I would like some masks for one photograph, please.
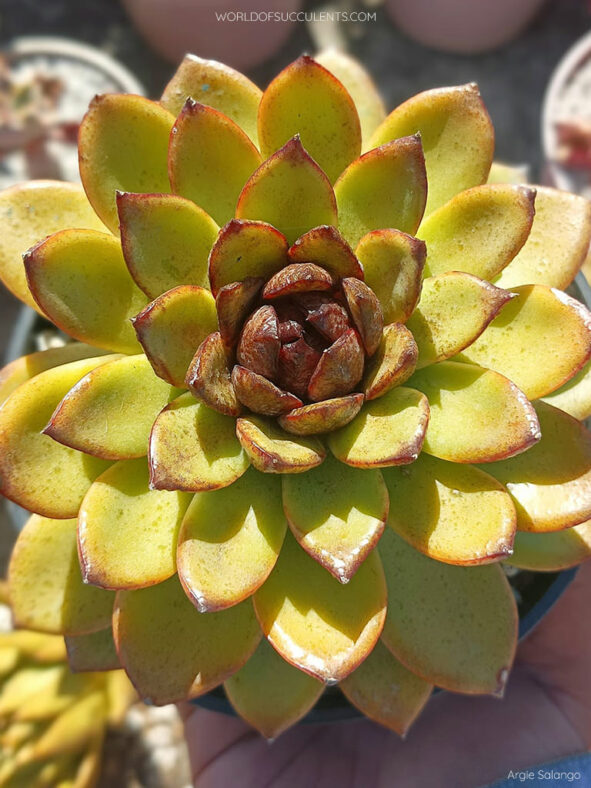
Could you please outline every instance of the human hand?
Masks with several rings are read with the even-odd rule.
[[[270,744],[241,720],[187,704],[182,708],[195,788],[219,788],[238,785],[242,788],[361,788],[390,788],[394,784],[399,788],[473,788],[507,776],[509,770],[517,771],[591,748],[591,564],[582,567],[572,585],[535,630],[521,643],[504,700],[444,693],[433,696],[405,740],[367,720],[318,725],[310,724],[296,726]]]

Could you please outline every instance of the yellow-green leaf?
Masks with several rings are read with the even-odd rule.
[[[425,243],[395,229],[382,229],[370,232],[361,239],[356,249],[356,254],[363,266],[366,282],[380,300],[385,324],[406,321],[414,309],[420,295],[422,275],[426,253]]]
[[[452,357],[473,343],[512,297],[510,293],[470,274],[455,271],[427,278],[423,282],[419,303],[407,323],[407,327],[412,333],[419,350],[417,367],[420,368]]]
[[[414,721],[426,704],[432,692],[433,685],[425,681],[403,666],[386,647],[382,642],[378,641],[373,650],[360,666],[339,685],[346,698],[368,718],[391,729],[404,737]]]
[[[176,572],[176,551],[178,535],[182,520],[191,500],[188,494],[176,491],[150,490],[148,465],[145,458],[116,463],[95,481],[85,497],[80,510],[78,537],[80,560],[85,581],[101,587],[115,589],[144,587],[166,580]]]
[[[430,421],[423,447],[424,451],[439,458],[462,463],[491,462],[513,456],[527,449],[540,439],[539,424],[533,407],[520,390],[509,380],[496,372],[471,365],[450,361],[445,361],[425,368],[415,373],[408,383],[427,395],[430,405]]]
[[[211,217],[191,201],[178,195],[118,193],[117,204],[120,222],[122,250],[129,270],[137,285],[152,299],[177,286],[189,284],[208,288],[208,257],[219,230],[218,226]]]
[[[386,588],[380,560],[376,552],[370,554],[347,585],[341,584],[303,550],[288,532],[278,561],[268,580],[254,595],[254,604],[260,624],[271,644],[285,660],[309,674],[329,683],[342,680],[359,665],[376,644],[383,626],[386,606]]]
[[[227,697],[239,715],[268,739],[274,739],[301,719],[314,705],[324,690],[324,685],[317,679],[290,665],[270,646],[267,640],[263,638],[254,654],[243,667],[225,682],[224,687]]]
[[[391,501],[388,522],[393,529],[415,548],[431,558],[448,563],[464,565],[488,563],[510,555],[516,527],[515,507],[506,489],[490,475],[472,466],[446,462],[424,454],[408,467],[384,469],[383,476]]]
[[[120,665],[114,642],[111,625],[105,628],[89,634],[72,636],[65,636],[69,669],[75,673],[80,672],[110,671],[118,669]]]
[[[239,418],[236,423],[236,433],[243,448],[255,468],[263,473],[303,473],[323,462],[326,452],[321,442],[315,436],[295,436],[283,431],[272,420],[252,415]]]
[[[382,638],[386,646],[404,665],[426,681],[451,691],[502,696],[513,661],[517,640],[517,609],[510,586],[499,565],[470,567],[452,566],[426,557],[409,545],[390,529],[386,529],[379,548],[388,588],[388,610]]]
[[[177,578],[173,578],[146,589],[119,592],[116,601],[113,629],[118,651],[122,664],[142,698],[158,706],[191,698],[211,690],[239,669],[255,651],[261,635],[250,599],[225,611],[204,614],[199,612],[186,596]]]
[[[337,220],[337,209],[335,196],[329,180],[303,147],[298,137],[294,137],[266,161],[250,178],[241,193],[236,210],[236,218],[264,221],[276,227],[292,243],[300,236],[312,228],[323,224],[335,225]]]
[[[591,558],[591,520],[584,523],[558,531],[545,533],[518,532],[515,539],[513,555],[505,562],[518,568],[537,572],[541,571],[558,572],[578,565]]]
[[[116,191],[147,193],[165,193],[170,190],[167,163],[169,138],[175,117],[157,103],[136,95],[111,94],[95,96],[80,126],[78,141],[80,173],[83,185],[89,200],[98,215],[113,233],[118,233],[118,218],[116,204]]]
[[[103,357],[73,362],[42,372],[16,389],[0,409],[0,492],[23,507],[48,517],[67,518],[76,516],[81,502],[92,481],[108,467],[109,463],[101,459],[90,457],[56,442],[43,432],[58,404],[72,387],[90,371],[113,357]]]
[[[151,487],[159,490],[208,491],[226,487],[240,477],[249,466],[249,461],[236,436],[236,420],[211,409],[195,400],[191,394],[187,393],[176,399],[160,413],[154,425],[150,441],[149,457],[150,463]]]
[[[101,355],[100,351],[93,347],[82,343],[71,343],[61,346],[53,347],[26,355],[14,360],[0,370],[0,406],[17,387],[44,371],[70,362]]]
[[[147,298],[132,280],[124,260],[119,241],[111,235],[92,230],[68,229],[50,236],[28,252],[24,259],[28,282],[36,300],[43,310],[56,325],[75,339],[116,352],[133,353],[140,349],[130,321],[146,304]]]
[[[371,150],[351,163],[334,185],[339,215],[339,229],[350,244],[355,247],[364,235],[373,230],[392,228],[411,234],[416,232],[424,212],[427,195],[427,184],[422,146],[419,136],[408,136]]]
[[[327,436],[328,444],[332,452],[340,461],[359,468],[374,468],[411,463],[416,459],[421,449],[429,420],[429,404],[426,397],[420,391],[400,386],[390,390],[380,398],[367,402],[360,412],[348,425]]]
[[[524,284],[540,284],[564,289],[570,284],[586,257],[591,239],[591,203],[583,197],[547,187],[536,186],[537,193],[535,203],[535,216],[529,237],[521,250],[513,260],[502,272],[496,283],[499,287],[510,288]]]
[[[219,610],[236,604],[252,594],[266,579],[275,564],[285,535],[286,523],[281,504],[281,484],[278,478],[249,469],[239,480],[224,489],[196,494],[184,518],[179,538],[177,558],[179,577],[187,593],[201,612]]]
[[[9,569],[9,583],[12,611],[17,625],[45,632],[81,635],[103,629],[109,624],[113,607],[114,593],[85,584],[82,579],[77,552],[77,519],[54,520],[32,515],[19,536],[11,557]]]
[[[104,364],[92,370],[73,387],[59,404],[45,430],[53,439],[64,445],[103,459],[118,460],[142,457],[147,454],[150,432],[154,421],[158,414],[178,393],[176,389],[156,376],[147,358],[143,354],[119,358]]]
[[[172,131],[169,154],[169,173],[173,191],[190,199],[205,211],[221,226],[234,216],[237,200],[245,183],[261,163],[261,156],[246,134],[230,119],[215,109],[188,99],[177,119]]]
[[[353,99],[337,78],[309,56],[303,55],[284,69],[269,85],[262,96],[258,117],[258,135],[263,156],[268,157],[298,133],[304,147],[333,183],[350,163],[361,154],[361,127]]]
[[[383,531],[388,510],[388,495],[380,470],[361,470],[352,468],[328,456],[322,465],[303,474],[291,474],[283,477],[283,505],[290,527],[300,546],[342,583],[348,582],[376,545]]]
[[[315,60],[335,75],[348,91],[356,106],[361,126],[363,151],[367,149],[370,138],[373,133],[386,116],[386,110],[379,92],[371,77],[359,61],[336,49],[326,49],[315,56]]]
[[[553,531],[579,524],[591,517],[591,433],[577,420],[560,410],[543,402],[537,402],[535,406],[541,430],[541,441],[523,454],[505,461],[486,465],[485,469],[507,487],[515,502],[517,513],[517,526],[519,530],[536,532]]]
[[[4,189],[0,195],[0,221],[2,228],[0,243],[0,279],[9,290],[28,305],[39,311],[39,307],[31,294],[26,279],[22,256],[32,246],[47,236],[65,228],[83,228],[104,230],[104,226],[92,209],[82,188],[77,184],[46,180],[37,180],[20,184]]]
[[[564,411],[579,420],[587,420],[591,415],[591,363],[587,362],[576,375],[571,378],[568,382],[550,394],[543,398],[544,401]],[[1,384],[1,372],[0,374],[0,386]]]
[[[527,241],[534,218],[534,203],[536,191],[528,187],[501,184],[497,185],[483,185],[461,192],[425,219],[418,231],[418,236],[427,243],[426,274],[432,276],[452,271],[462,271],[486,279],[491,279],[506,267]]]
[[[507,377],[517,385],[529,399],[536,399],[553,392],[573,377],[591,357],[591,314],[583,305],[563,292],[540,285],[525,285],[511,289],[517,295],[474,343],[463,352],[462,359],[493,369]]]
[[[285,236],[270,225],[263,222],[238,220],[231,220],[221,231],[211,251],[209,262],[209,276],[212,291],[216,296],[221,287],[231,283],[241,281],[248,277],[263,277],[267,279],[287,264],[287,253],[288,245]]]
[[[426,162],[429,190],[426,211],[427,216],[461,191],[486,182],[492,161],[494,148],[494,130],[489,116],[483,103],[477,86],[473,83],[461,86],[429,90],[416,95],[397,107],[382,123],[371,138],[370,146],[374,147],[411,134],[420,133]]]
[[[179,115],[188,97],[192,99],[220,111],[240,127],[256,144],[257,136],[257,114],[262,92],[258,87],[245,76],[226,65],[213,60],[206,60],[189,53],[183,60],[162,94],[160,103],[175,116]]]
[[[156,374],[169,383],[179,388],[186,388],[185,377],[191,361],[199,346],[206,337],[217,329],[217,316],[214,299],[210,291],[195,285],[182,285],[162,294],[133,319],[133,324],[140,342]]]

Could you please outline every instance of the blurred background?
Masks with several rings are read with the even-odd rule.
[[[119,91],[140,92],[157,99],[185,52],[226,61],[264,87],[277,72],[303,52],[313,53],[334,46],[358,58],[374,77],[389,110],[421,89],[477,81],[496,128],[496,160],[524,167],[531,182],[550,182],[588,194],[591,181],[591,36],[591,3],[587,0],[338,0],[328,3],[311,0],[0,0],[0,188],[30,177],[77,179],[75,143],[78,123],[94,93]],[[106,786],[158,786],[180,788],[189,782],[180,726],[174,709],[149,710],[136,706],[129,715],[113,715],[118,731],[108,734],[99,784]],[[20,305],[5,290],[0,291],[0,358],[17,351]],[[0,511],[0,568],[2,577],[14,532],[8,511]],[[2,778],[3,741],[6,730],[0,703],[0,785],[9,785]],[[0,630],[9,621],[0,617]]]

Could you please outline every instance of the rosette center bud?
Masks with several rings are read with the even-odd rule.
[[[355,269],[359,276],[339,275],[337,266],[310,261],[289,262],[289,254],[284,265],[269,277],[251,277],[220,287],[216,297],[219,331],[207,337],[196,353],[187,375],[187,384],[196,397],[208,405],[229,415],[238,415],[245,410],[271,417],[281,417],[295,410],[346,397],[354,393],[362,380],[367,360],[375,354],[382,338],[384,322],[379,300],[362,279],[362,269],[357,260]],[[363,397],[359,394],[354,400],[361,402]],[[291,249],[299,249],[297,241]]]

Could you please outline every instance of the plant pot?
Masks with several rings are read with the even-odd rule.
[[[386,7],[393,21],[403,32],[424,45],[448,52],[466,54],[482,53],[498,48],[517,36],[524,30],[546,0],[485,0],[478,2],[471,0],[386,0]]]
[[[544,98],[542,114],[542,144],[546,163],[546,177],[556,187],[582,194],[587,197],[591,196],[591,162],[589,168],[567,166],[556,159],[559,146],[559,133],[558,126],[559,122],[580,121],[591,125],[591,106],[589,102],[589,93],[591,89],[591,33],[587,33],[563,57],[554,71],[547,88]]]
[[[15,39],[3,52],[16,83],[33,83],[40,78],[54,84],[56,98],[45,105],[40,97],[32,101],[31,114],[37,118],[33,124],[29,122],[26,132],[18,127],[12,129],[10,123],[5,124],[15,137],[14,147],[8,147],[2,159],[3,167],[0,173],[0,189],[30,179],[54,179],[78,182],[77,128],[93,97],[100,93],[133,93],[142,95],[146,92],[140,82],[125,68],[115,60],[95,47],[58,37],[33,36]]]
[[[145,40],[157,53],[170,62],[177,63],[188,52],[198,52],[201,57],[219,60],[241,70],[251,69],[279,51],[286,41],[297,21],[294,16],[286,17],[291,12],[297,12],[301,6],[301,0],[257,0],[244,8],[231,0],[208,0],[202,3],[191,0],[168,0],[167,4],[159,0],[123,0],[123,4],[134,25]]]
[[[519,638],[523,638],[536,626],[576,576],[576,568],[555,572],[534,572],[508,568],[507,574],[517,600],[519,612]],[[57,330],[28,307],[23,307],[7,350],[6,363],[40,348],[36,339],[42,331],[50,330],[57,334]],[[316,705],[302,721],[309,723],[325,723],[361,718],[361,713],[351,705],[337,687],[328,687]],[[192,701],[195,704],[207,709],[231,715],[236,715],[225,695],[224,690],[220,687]],[[591,289],[581,273],[569,289],[571,294],[587,306],[591,308]],[[9,502],[9,509],[16,533],[23,525],[28,515],[24,510]]]

